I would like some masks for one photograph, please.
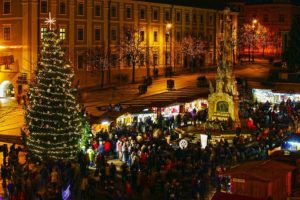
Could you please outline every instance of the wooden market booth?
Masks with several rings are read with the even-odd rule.
[[[292,171],[296,168],[290,165],[275,161],[269,160],[264,161],[256,161],[243,164],[231,169],[227,172],[223,174],[229,177],[231,181],[231,190],[232,194],[240,195],[262,199],[267,199],[271,197],[274,200],[281,200],[291,195],[292,186]]]

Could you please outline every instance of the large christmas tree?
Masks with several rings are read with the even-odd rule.
[[[51,30],[51,22],[50,27],[44,35],[43,33],[43,46],[40,55],[35,79],[30,88],[28,94],[29,100],[29,104],[26,111],[26,122],[28,126],[30,135],[27,141],[29,157],[35,160],[55,159],[70,160],[75,159],[75,158],[79,149],[79,144],[80,134],[82,130],[82,121],[80,116],[79,107],[75,95],[75,91],[72,86],[72,81],[74,74],[72,67],[65,62],[64,55],[60,45],[61,41],[55,31]]]

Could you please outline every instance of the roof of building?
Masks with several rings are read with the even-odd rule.
[[[205,8],[221,10],[225,8],[226,6],[224,5],[226,5],[223,0],[137,0],[135,1],[140,1],[156,3],[174,5],[186,6],[190,7]]]
[[[220,192],[216,192],[218,193],[215,193],[212,199],[213,200],[242,200],[240,199],[247,200],[262,200],[264,199],[260,199],[251,197],[244,196],[233,194],[224,193]]]

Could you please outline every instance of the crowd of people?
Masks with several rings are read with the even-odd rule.
[[[18,161],[20,149],[13,145],[8,149],[6,145],[2,147],[4,159],[1,168],[2,185],[4,190],[11,199],[68,199],[68,195],[72,199],[95,199],[99,195],[104,198],[111,199],[164,199],[169,200],[174,199],[206,199],[213,188],[219,191],[223,189],[228,190],[225,186],[228,179],[221,175],[225,170],[238,163],[249,160],[260,160],[268,158],[268,150],[280,146],[285,137],[293,133],[298,129],[299,115],[298,110],[299,102],[288,100],[277,105],[273,105],[269,103],[244,102],[240,110],[240,116],[246,120],[245,127],[235,129],[236,136],[231,141],[225,140],[216,141],[211,138],[210,130],[205,130],[208,135],[208,143],[205,148],[201,148],[201,143],[189,144],[186,148],[182,149],[175,145],[179,136],[173,131],[175,127],[194,125],[198,122],[205,122],[205,111],[188,115],[168,119],[160,118],[154,123],[150,118],[142,123],[135,123],[131,126],[114,127],[108,131],[99,131],[78,155],[78,162],[46,161],[31,169],[27,163],[21,165]],[[242,133],[246,128],[251,133],[251,137],[245,137]],[[171,141],[166,141],[166,136],[170,137]]]

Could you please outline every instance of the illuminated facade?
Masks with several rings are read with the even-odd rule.
[[[63,42],[63,46],[66,50],[67,59],[71,61],[74,67],[76,80],[82,88],[100,84],[101,73],[104,73],[104,83],[108,83],[108,73],[110,73],[111,82],[119,82],[125,76],[130,76],[131,68],[125,60],[119,60],[119,49],[120,39],[124,32],[124,27],[132,26],[139,29],[144,38],[146,45],[152,48],[148,56],[149,62],[140,62],[136,70],[137,79],[146,75],[146,64],[152,70],[154,64],[158,68],[161,75],[166,64],[174,66],[176,73],[182,73],[183,57],[177,45],[186,34],[191,34],[195,36],[202,36],[209,44],[209,49],[204,59],[205,64],[215,64],[217,43],[220,24],[220,18],[223,8],[212,7],[194,0],[178,1],[174,4],[160,3],[156,0],[143,1],[133,0],[22,0],[18,1],[8,0],[0,0],[0,57],[7,63],[1,63],[0,84],[7,79],[13,84],[16,91],[22,92],[26,86],[26,79],[30,80],[36,66],[38,58],[38,51],[43,33],[47,29],[44,21],[49,11],[57,21],[56,27]],[[93,64],[96,51],[100,51],[102,55],[109,55],[110,71],[105,63],[104,68],[97,67]],[[233,26],[237,26],[237,13],[231,13]],[[167,24],[172,24],[167,38]]]

